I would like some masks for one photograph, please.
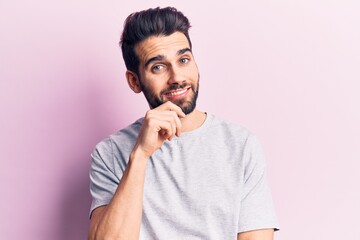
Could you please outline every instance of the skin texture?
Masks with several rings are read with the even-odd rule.
[[[190,131],[198,128],[205,120],[206,114],[194,108],[199,84],[199,72],[185,35],[179,32],[166,36],[150,37],[137,45],[135,49],[140,60],[139,71],[139,76],[129,70],[125,73],[130,88],[136,93],[143,92],[149,103],[151,109],[147,111],[135,145],[120,183],[109,205],[100,207],[93,211],[90,224],[89,239],[139,239],[142,211],[142,203],[146,165],[147,159],[166,141],[170,141],[175,135],[180,136],[182,132]],[[239,234],[237,240],[272,240],[273,230],[258,230]]]
[[[157,41],[157,37],[150,37],[138,45],[135,49],[140,61],[139,71],[140,77],[129,71],[127,73],[131,82],[129,84],[135,92],[143,92],[149,104],[150,108],[155,108],[167,101],[171,101],[180,107],[185,114],[189,114],[195,109],[195,105],[198,93],[199,84],[199,72],[191,51],[187,40],[182,33],[176,32],[169,38],[164,36],[162,42]],[[190,91],[185,98],[176,98],[168,93],[183,89],[189,89]]]
[[[273,240],[274,234],[274,230],[272,229],[259,229],[261,230],[257,230],[240,233],[238,235],[237,240]]]

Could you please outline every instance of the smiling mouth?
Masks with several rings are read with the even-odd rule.
[[[187,88],[183,88],[179,89],[166,92],[164,95],[165,96],[168,98],[179,98],[185,96],[187,94],[191,87],[185,87]]]

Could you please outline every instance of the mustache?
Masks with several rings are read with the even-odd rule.
[[[166,89],[161,91],[161,95],[166,93],[167,92],[180,89],[191,87],[192,89],[192,86],[185,83],[183,84],[176,84],[169,86],[170,87]]]

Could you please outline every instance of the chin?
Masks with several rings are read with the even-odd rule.
[[[179,105],[177,104],[187,116],[188,114],[192,113],[195,110],[196,106],[196,105],[195,101],[194,103],[190,102],[191,103],[187,102],[186,104]]]

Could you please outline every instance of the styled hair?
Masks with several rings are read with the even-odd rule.
[[[121,36],[120,44],[125,64],[127,69],[139,75],[139,59],[135,51],[136,45],[146,39],[152,36],[162,36],[160,35],[168,36],[178,31],[183,33],[186,37],[189,43],[191,50],[192,46],[188,31],[191,26],[188,18],[183,15],[183,13],[172,7],[161,8],[157,7],[158,8],[152,8],[138,12],[134,12],[127,17],[124,24],[124,29]]]

